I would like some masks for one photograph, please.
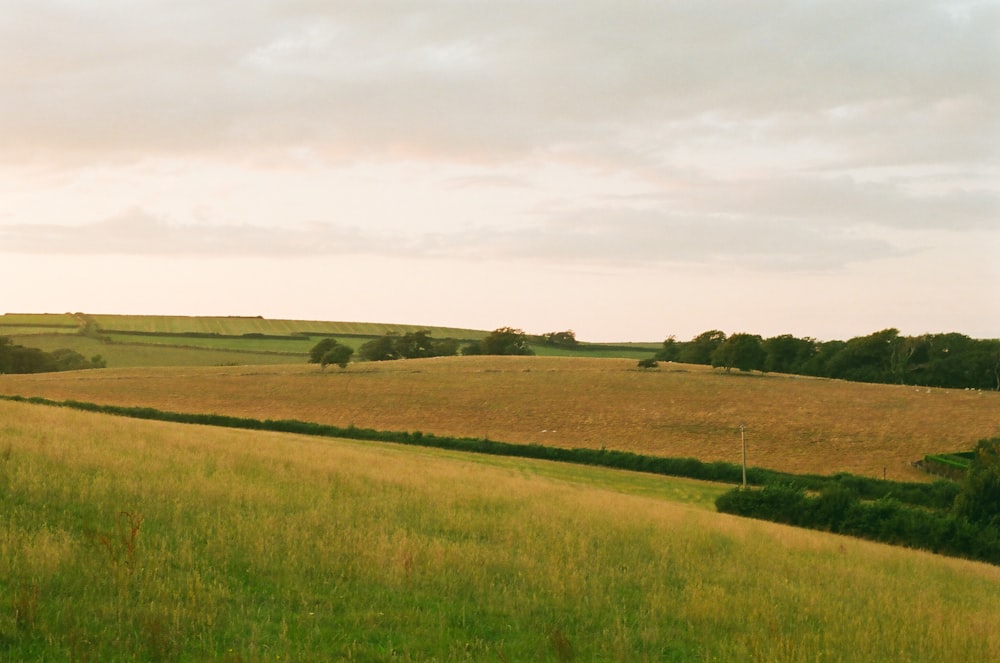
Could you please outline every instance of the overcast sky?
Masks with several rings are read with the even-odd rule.
[[[742,2],[594,0],[3,0],[0,26],[0,311],[233,315],[445,325],[491,329],[508,324],[535,333],[573,328],[581,340],[685,340],[706,329],[844,339],[894,326],[906,334],[957,331],[981,338],[1000,335],[1000,2],[804,0]]]

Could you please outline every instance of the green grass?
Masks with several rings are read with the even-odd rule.
[[[138,348],[131,358],[123,348],[117,351],[114,366],[155,365],[184,365],[187,360],[193,365],[207,365],[196,356],[172,354],[156,355],[142,348],[149,345],[180,346],[251,353],[283,352],[304,355],[324,335],[336,336],[338,341],[356,349],[367,340],[391,333],[403,334],[428,329],[436,339],[454,338],[462,343],[483,338],[489,332],[482,330],[402,324],[289,320],[278,320],[250,317],[129,316],[125,315],[7,314],[0,316],[0,335],[18,337],[17,342],[28,346],[42,347],[39,343],[52,344],[40,338],[58,333],[67,337],[61,346],[80,351],[85,342],[72,339],[85,319],[96,323],[102,335],[121,345]],[[541,344],[531,344],[532,349],[538,356],[563,356],[641,359],[651,356],[659,347],[659,343],[634,343],[612,344],[580,343],[576,349],[559,348]],[[185,333],[218,334],[219,338],[178,336]],[[280,338],[303,333],[312,334],[311,338],[296,340]],[[262,334],[266,338],[239,338],[246,334]],[[275,362],[263,359],[262,364]]]
[[[51,335],[72,336],[77,335],[79,327],[75,326],[71,327],[62,327],[50,326],[52,327],[26,325],[22,326],[7,324],[0,327],[0,336],[15,337],[25,337],[37,335]],[[30,339],[24,339],[20,343],[27,341],[30,345]]]
[[[285,338],[225,337],[214,338],[158,335],[153,336],[110,333],[106,335],[116,344],[139,345],[159,345],[196,347],[208,349],[237,351],[242,352],[282,353],[306,357],[313,346],[318,342],[318,338],[303,338],[295,340]],[[353,347],[364,342],[364,339],[342,339],[337,340]]]
[[[622,344],[600,344],[582,343],[574,348],[563,348],[540,344],[530,344],[532,350],[537,356],[552,357],[581,357],[604,358],[644,359],[652,356],[659,348],[659,344],[646,343]]]
[[[403,333],[429,329],[434,337],[441,338],[450,337],[464,339],[479,339],[488,332],[477,330],[403,324],[327,321],[282,320],[251,317],[210,317],[91,315],[92,319],[106,332],[121,331],[133,331],[171,333],[193,332],[200,333],[216,333],[226,335],[238,335],[253,333],[281,336],[302,333],[341,335],[380,336],[390,332]]]
[[[37,326],[49,327],[54,326],[61,326],[75,328],[79,327],[79,321],[70,313],[59,314],[7,313],[0,315],[0,328],[11,326],[36,327]]]
[[[49,352],[62,348],[70,348],[89,358],[99,353],[106,361],[109,368],[188,366],[215,366],[284,364],[297,361],[305,362],[305,355],[300,356],[281,353],[269,353],[194,346],[186,347],[182,344],[162,344],[148,342],[125,344],[110,344],[76,334],[50,334],[23,336],[10,336],[14,343],[30,347],[36,347]]]
[[[702,507],[714,487],[587,468],[571,468],[507,459],[473,459],[427,450],[141,421],[0,401],[0,622],[0,658],[6,661],[569,661],[980,661],[1000,659],[1000,569],[716,514]]]

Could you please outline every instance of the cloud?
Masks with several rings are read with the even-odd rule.
[[[0,247],[9,252],[43,254],[236,256],[289,256],[355,254],[377,250],[379,239],[356,230],[339,228],[328,224],[316,223],[297,228],[267,227],[248,225],[211,225],[175,224],[160,216],[135,208],[96,223],[80,225],[26,224],[0,225]]]
[[[943,144],[950,160],[984,155],[994,128],[1000,53],[995,37],[1000,11],[994,3],[834,2],[807,3],[777,0],[714,6],[696,2],[612,3],[583,0],[574,3],[367,2],[151,2],[114,4],[16,0],[8,4],[0,32],[1,80],[7,93],[0,105],[4,148],[187,152],[283,148],[307,143],[334,154],[394,155],[401,150],[461,160],[503,160],[569,145],[600,145],[616,141],[623,130],[686,143],[671,127],[690,125],[709,112],[731,118],[732,128],[711,127],[708,134],[743,143],[758,135],[783,143],[805,138],[855,159],[886,162],[938,160]]]
[[[0,234],[4,250],[229,255],[380,253],[522,257],[571,261],[735,260],[791,268],[838,265],[896,254],[891,230],[996,228],[1000,202],[997,157],[1000,152],[1000,41],[1000,6],[990,2],[830,1],[763,0],[719,6],[693,1],[608,3],[603,1],[474,3],[445,0],[204,2],[67,3],[54,0],[11,0],[0,23],[0,160],[23,164],[76,159],[79,167],[172,159],[178,170],[199,160],[250,169],[309,156],[315,170],[334,170],[344,163],[444,163],[456,165],[441,188],[455,199],[492,189],[526,201],[516,231],[463,206],[445,222],[416,218],[407,232],[376,231],[369,201],[357,202],[348,221],[319,204],[285,220],[232,223],[243,215],[218,203],[213,220],[185,225],[173,220],[199,215],[149,212],[167,207],[135,196],[127,213],[84,227],[6,216]],[[552,184],[539,172],[554,163],[582,174],[587,190]]]
[[[790,224],[781,221],[725,216],[709,217],[675,214],[665,210],[619,207],[572,209],[547,217],[534,228],[511,230],[494,227],[466,230],[381,234],[316,222],[292,228],[248,225],[209,225],[176,224],[141,209],[132,209],[100,222],[78,226],[58,225],[0,225],[0,245],[7,252],[44,254],[285,257],[367,255],[418,258],[465,258],[575,265],[626,266],[640,264],[728,264],[775,270],[821,270],[900,254],[889,242],[861,234]]]

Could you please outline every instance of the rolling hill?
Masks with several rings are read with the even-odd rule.
[[[388,660],[421,661],[838,661],[975,662],[1000,659],[1000,568],[712,513],[704,506],[713,486],[605,470],[346,441],[141,421],[22,403],[0,402],[0,514],[0,595],[0,650],[6,660],[181,661]]]

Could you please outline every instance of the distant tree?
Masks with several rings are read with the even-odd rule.
[[[974,523],[985,526],[1000,527],[1000,437],[980,441],[976,450],[977,454],[963,482],[962,490],[956,498],[953,509],[956,515],[963,517]]]
[[[321,363],[324,355],[338,345],[338,343],[335,339],[327,337],[321,340],[310,349],[308,363]]]
[[[105,367],[106,363],[100,355],[95,355],[90,361],[74,350],[66,349],[59,349],[50,353],[37,348],[26,347],[14,344],[10,338],[0,336],[0,373],[35,373],[100,368]]]
[[[321,369],[325,369],[326,365],[338,365],[342,370],[346,368],[354,352],[353,348],[345,345],[337,344],[325,353],[321,359]]]
[[[542,341],[547,345],[565,348],[572,348],[578,345],[574,330],[565,330],[567,331],[549,332],[542,335]]]
[[[710,365],[712,354],[726,339],[726,334],[719,330],[711,330],[702,333],[695,337],[689,342],[685,344],[680,354],[679,360],[684,363]]]
[[[463,356],[475,356],[484,354],[482,341],[472,341],[463,346],[460,351]]]
[[[1000,340],[978,340],[973,351],[976,375],[975,383],[968,385],[979,388],[1000,391]]]
[[[763,340],[763,347],[766,354],[764,369],[769,372],[788,373],[802,373],[804,368],[809,361],[818,351],[818,343],[812,338],[797,338],[789,334],[785,334]]]
[[[400,355],[397,346],[398,335],[391,333],[362,344],[358,350],[359,357],[364,361],[383,361],[399,359]]]
[[[507,327],[503,327],[495,330],[488,335],[480,342],[481,354],[488,355],[530,355],[534,353],[529,346],[527,336],[523,330]]]
[[[655,355],[655,359],[661,361],[677,361],[681,358],[682,344],[678,343],[675,336],[671,335],[664,340],[661,349]]]
[[[893,368],[899,364],[896,356],[901,347],[902,341],[896,328],[889,328],[867,336],[853,338],[845,344],[841,350],[831,358],[827,366],[827,373],[829,377],[865,382],[900,382],[899,375]]]
[[[841,340],[834,340],[817,343],[815,352],[805,363],[801,368],[800,372],[805,375],[822,376],[829,376],[829,365],[833,358],[837,356],[843,349],[846,345],[846,342]]]
[[[443,357],[448,356],[454,356],[458,354],[459,350],[459,343],[457,340],[450,338],[438,339],[434,340],[435,356]]]
[[[431,332],[427,330],[423,330],[407,333],[397,339],[395,345],[397,353],[404,358],[425,358],[435,356],[435,346],[434,341],[431,337]]]
[[[50,353],[55,366],[55,370],[59,371],[88,369],[95,368],[104,368],[104,363],[103,359],[99,354],[90,360],[86,359],[82,354],[71,349],[64,348],[55,350]]]
[[[455,355],[458,351],[458,342],[453,339],[431,339],[431,332],[427,330],[409,332],[401,336],[395,333],[391,333],[363,344],[358,351],[360,358],[365,361],[382,361],[406,358],[423,358]]]
[[[743,333],[738,333],[730,336],[715,349],[711,356],[711,366],[716,367],[724,367],[727,373],[734,367],[742,371],[763,370],[766,356],[760,336]]]

